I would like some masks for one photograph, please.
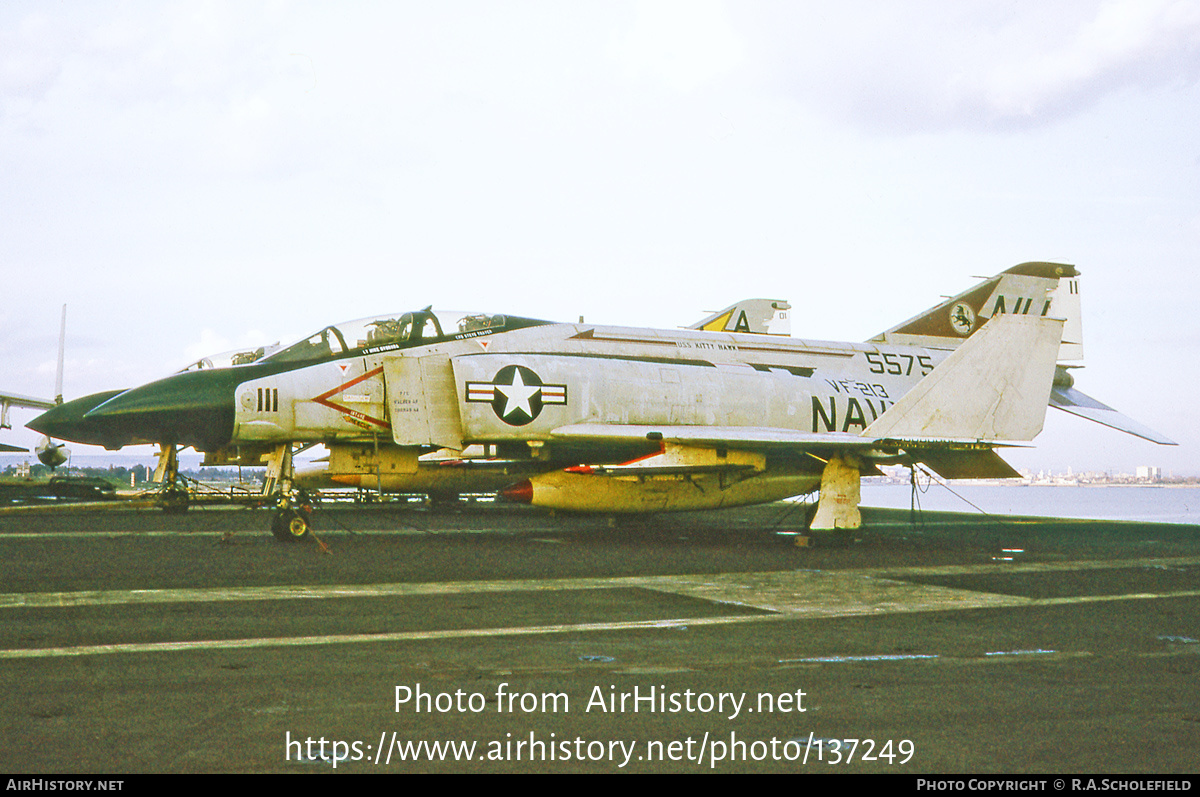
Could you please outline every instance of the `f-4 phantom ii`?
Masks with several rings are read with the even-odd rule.
[[[346,472],[330,472],[328,457],[297,471],[294,484],[308,490],[353,487],[370,491],[400,493],[423,493],[435,501],[455,501],[463,494],[493,494],[514,483],[517,477],[545,471],[546,463],[525,458],[509,459],[496,455],[495,446],[469,445],[464,450],[442,449],[423,454],[418,460],[416,473]],[[782,335],[790,334],[789,303],[779,299],[752,298],[741,300],[690,325],[688,329]]]
[[[63,403],[63,367],[66,321],[66,305],[63,305],[61,318],[56,380],[56,397],[52,400],[11,393],[0,393],[0,430],[11,428],[9,413],[10,407],[18,407],[36,409],[51,409]],[[36,448],[36,455],[41,462],[53,469],[68,461],[71,452],[61,444],[56,444],[47,436],[42,439]],[[24,448],[0,443],[0,452],[23,452]]]
[[[180,445],[206,452],[206,464],[268,462],[265,491],[277,495],[280,505],[271,529],[281,539],[307,535],[308,515],[297,511],[292,455],[296,447],[323,444],[329,451],[328,476],[401,490],[449,483],[449,471],[420,467],[427,451],[480,449],[482,458],[448,461],[458,467],[505,463],[503,498],[560,510],[618,513],[711,509],[766,502],[820,490],[812,529],[857,528],[859,480],[882,464],[922,464],[947,479],[1017,476],[994,449],[1031,440],[1040,432],[1049,405],[1162,444],[1172,442],[1074,389],[1066,362],[1082,357],[1077,269],[1065,264],[1025,263],[1003,272],[864,343],[823,342],[749,332],[708,331],[731,323],[714,315],[706,329],[661,330],[546,321],[502,315],[434,312],[432,308],[330,326],[280,351],[243,353],[224,363],[202,361],[192,368],[138,388],[91,395],[53,408],[27,425],[50,436],[114,449],[137,443],[159,443],[169,460]]]

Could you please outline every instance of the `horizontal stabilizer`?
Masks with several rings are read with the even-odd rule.
[[[1051,393],[1049,402],[1050,406],[1161,445],[1178,445],[1175,442],[1104,404],[1071,387],[1055,386]]]
[[[928,440],[947,439],[987,441],[1031,440],[1041,431],[1054,374],[1063,327],[1063,320],[1007,314],[995,316],[862,433],[863,437],[899,440]]]
[[[0,444],[0,452],[24,452],[28,453],[28,449],[16,446],[5,444]]]

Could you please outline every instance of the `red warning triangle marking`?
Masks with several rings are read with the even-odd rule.
[[[383,372],[383,367],[382,366],[367,372],[310,400],[353,418],[385,428],[392,428],[388,421],[370,416],[332,401],[330,398],[366,380]],[[347,366],[342,366],[343,372]]]

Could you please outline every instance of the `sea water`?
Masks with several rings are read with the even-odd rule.
[[[1200,524],[1200,486],[1120,485],[1089,486],[1049,485],[993,485],[935,482],[922,485],[917,494],[920,508],[924,510],[991,514],[1188,524]],[[862,484],[861,494],[863,506],[908,509],[914,492],[910,485]]]

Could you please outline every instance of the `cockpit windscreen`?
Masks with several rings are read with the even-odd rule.
[[[429,344],[444,340],[469,338],[548,323],[544,321],[494,314],[443,311],[435,314],[430,308],[418,311],[356,320],[326,327],[312,335],[264,358],[260,362],[309,362]]]

